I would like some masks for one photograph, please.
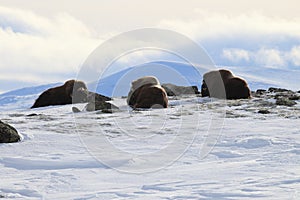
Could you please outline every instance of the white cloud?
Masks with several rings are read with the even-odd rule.
[[[0,6],[0,67],[1,73],[0,80],[8,80],[17,79],[21,81],[36,83],[60,81],[77,72],[79,66],[92,51],[106,39],[110,37],[112,30],[101,37],[95,31],[79,20],[66,13],[62,13],[49,17],[39,15],[30,11],[8,8]],[[218,43],[212,45],[215,55],[234,63],[247,62],[253,65],[262,65],[272,67],[284,67],[289,64],[300,65],[300,18],[287,18],[271,17],[255,12],[232,14],[228,12],[222,14],[214,12],[210,12],[195,8],[194,10],[188,9],[189,15],[180,15],[181,9],[178,9],[178,14],[168,15],[166,19],[161,19],[157,26],[153,25],[164,16],[165,10],[158,16],[152,26],[160,28],[173,30],[186,35],[200,43],[206,41]],[[126,66],[135,62],[152,61],[147,58],[163,56],[163,54],[150,55],[138,52],[120,59]],[[289,41],[292,46],[281,50],[280,44],[286,45],[286,38],[298,39],[299,45]],[[125,18],[120,25],[125,29],[129,27],[142,28],[134,26],[127,26]],[[100,20],[107,26],[111,22],[107,17]],[[89,22],[96,26],[103,23],[98,22]],[[139,20],[144,22],[146,17],[142,16]],[[114,17],[109,11],[106,16]],[[114,23],[120,23],[119,20],[114,19]],[[106,32],[108,27],[103,28]],[[116,50],[113,48],[106,51]],[[148,24],[141,24],[148,27]],[[124,11],[124,15],[129,13]],[[179,41],[174,41],[175,45]],[[248,48],[249,43],[252,47]]]
[[[288,18],[271,16],[267,16],[258,12],[253,12],[234,14],[224,14],[206,11],[202,9],[195,9],[193,15],[188,19],[180,19],[180,17],[171,19],[165,19],[160,22],[159,27],[170,29],[184,34],[190,37],[207,48],[208,53],[212,53],[213,58],[216,63],[221,65],[244,64],[271,67],[286,67],[290,64],[300,67],[300,17]]]
[[[28,11],[0,7],[0,53],[1,57],[0,61],[1,79],[18,79],[35,83],[50,82],[54,80],[59,81],[65,80],[56,80],[65,75],[76,74],[79,66],[93,49],[99,45],[102,40],[90,29],[78,20],[67,14],[59,14],[51,18],[47,18],[40,16]],[[62,74],[59,78],[56,74]]]
[[[233,48],[235,49],[223,49],[223,51],[222,56],[227,59],[235,63],[237,63],[241,61],[249,61],[250,59],[250,53],[247,51],[243,49],[237,49]]]
[[[300,66],[300,46],[295,46],[297,47],[293,47],[292,49],[288,54],[288,59],[289,57],[291,61],[294,65],[299,66]]]
[[[276,49],[267,49],[263,48],[254,54],[254,59],[258,65],[260,65],[270,67],[282,67],[286,66],[286,61],[282,52]]]
[[[195,39],[217,38],[224,37],[230,37],[234,38],[237,35],[241,35],[245,36],[249,35],[253,36],[264,35],[270,35],[283,34],[289,36],[295,36],[300,38],[300,18],[278,18],[274,17],[266,16],[258,12],[252,12],[241,14],[222,14],[218,13],[210,12],[200,9],[195,9],[194,13],[190,19],[182,19],[178,18],[161,20],[159,27],[170,29],[187,35]],[[249,38],[245,38],[246,42]]]
[[[295,46],[288,50],[283,50],[268,48],[260,48],[260,49],[256,51],[252,51],[244,49],[223,49],[223,53],[222,56],[226,59],[230,61],[235,63],[239,63],[241,61],[246,61],[250,64],[260,66],[275,68],[285,68],[289,67],[290,62],[294,66],[300,67],[300,46]]]

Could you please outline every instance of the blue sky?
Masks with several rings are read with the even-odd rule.
[[[169,0],[161,2],[156,0],[148,2],[133,0],[129,3],[121,0],[104,1],[100,0],[74,1],[66,0],[62,1],[14,0],[0,0],[0,93],[6,91],[27,86],[64,81],[69,78],[75,78],[80,66],[94,49],[108,39],[122,32],[145,27],[152,27],[172,30],[187,36],[203,47],[208,53],[216,64],[224,66],[259,67],[300,70],[300,14],[298,10],[300,4],[296,0],[276,1],[262,0],[244,1],[246,0],[236,1],[232,0],[216,1],[191,0],[178,3]],[[142,54],[137,55],[141,61],[150,61],[148,57]]]

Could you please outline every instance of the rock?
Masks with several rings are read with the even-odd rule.
[[[179,86],[172,84],[162,84],[161,86],[164,88],[168,96],[176,96],[187,95],[200,94],[200,93],[197,86]]]
[[[92,92],[88,92],[88,102],[97,102],[104,101],[108,101],[113,100],[109,97],[107,97],[103,95],[101,95],[97,93]]]
[[[101,111],[106,110],[116,110],[120,109],[116,106],[110,103],[103,101],[97,101],[95,102],[90,102],[86,105],[85,109],[87,110],[85,111],[92,111],[103,110]]]
[[[262,109],[258,111],[258,113],[263,114],[269,114],[270,112],[270,111],[266,109]]]
[[[7,124],[0,121],[0,143],[10,143],[19,142],[21,140],[20,136],[15,128]]]
[[[259,95],[264,94],[268,91],[264,89],[258,89],[257,91],[256,89],[256,94],[261,94]]]
[[[296,100],[294,101],[299,100],[300,100],[300,96],[295,95],[291,95],[289,98],[289,100]]]
[[[160,84],[157,78],[152,76],[146,76],[138,79],[132,82],[130,91],[128,95],[127,101],[128,105],[134,109],[141,108],[146,108],[144,109],[153,108],[167,108],[168,104],[168,100],[166,91],[165,90]]]
[[[34,113],[32,113],[25,116],[30,117],[38,116],[38,114]]]
[[[112,109],[104,109],[100,111],[103,113],[113,113],[114,110]]]
[[[261,97],[266,95],[267,94],[267,90],[263,89],[259,89],[254,92],[251,92],[251,96],[256,97]]]
[[[72,109],[73,113],[77,113],[82,112],[76,107],[72,107]]]
[[[281,88],[277,88],[271,87],[268,89],[268,92],[278,93],[279,92],[291,92],[293,91]]]
[[[256,94],[256,91],[251,91],[250,94],[252,96],[256,96],[257,92]]]
[[[274,97],[275,99],[288,98],[290,100],[298,100],[300,99],[300,95],[299,97],[295,92],[290,91],[286,91],[284,92],[280,92],[276,93]]]
[[[262,100],[262,102],[261,100],[257,106],[264,107],[274,107],[274,103],[268,101]]]
[[[295,105],[298,104],[294,101],[284,97],[280,97],[282,98],[278,98],[276,101],[276,105],[286,106],[290,106],[290,107]]]
[[[257,89],[254,96],[258,97],[262,97],[260,96],[267,94],[267,90],[262,89],[258,89],[258,91]]]
[[[213,71],[208,72],[203,75],[203,81],[201,89],[201,93],[203,97],[207,96],[224,99],[246,99],[251,97],[250,90],[245,80],[242,79],[233,75],[230,71],[222,69],[221,70]]]

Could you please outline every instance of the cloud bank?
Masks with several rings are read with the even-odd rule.
[[[30,11],[4,7],[0,7],[0,91],[8,90],[25,86],[44,83],[61,82],[69,78],[75,78],[80,66],[94,49],[111,36],[115,30],[100,36],[98,32],[67,13],[61,13],[51,17],[42,16]],[[253,12],[242,14],[225,14],[208,12],[196,8],[192,13],[184,17],[179,16],[166,19],[162,15],[160,21],[154,27],[176,31],[191,38],[199,44],[202,45],[217,65],[249,67],[253,66],[300,70],[300,18],[285,18],[273,16],[267,16],[262,13]],[[153,58],[164,60],[164,54],[155,52],[151,54],[138,52],[121,59],[121,65],[129,65],[143,61],[148,62]],[[144,27],[139,28],[150,27],[145,21]],[[127,29],[123,31],[131,31]]]
[[[183,20],[182,19],[162,20],[160,26],[186,34],[204,46],[213,59],[218,65],[255,66],[283,68],[291,67],[300,69],[299,61],[300,59],[300,18],[282,18],[271,16],[266,16],[261,13],[256,12],[252,12],[244,14],[232,15],[206,12],[198,9],[197,8],[192,18]]]
[[[277,48],[261,48],[255,51],[248,50],[244,49],[228,48],[223,49],[222,54],[223,58],[230,62],[234,65],[239,65],[243,62],[243,65],[252,65],[254,64],[258,66],[273,68],[299,68],[300,71],[300,46],[292,46],[290,50],[284,51],[286,50],[280,50]]]
[[[1,69],[0,79],[2,82],[6,80],[14,80],[24,84],[41,83],[46,83],[60,81],[67,77],[74,77],[80,65],[88,55],[102,40],[98,37],[94,31],[90,29],[81,22],[73,17],[65,13],[59,14],[51,18],[46,18],[29,11],[0,7],[0,71]]]

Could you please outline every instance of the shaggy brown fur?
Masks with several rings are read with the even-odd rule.
[[[80,81],[70,80],[66,82],[65,81],[64,85],[53,88],[51,88],[42,93],[35,102],[33,106],[31,108],[43,107],[53,105],[64,105],[68,104],[86,102],[88,93],[87,88],[84,82]]]
[[[166,92],[160,85],[158,81],[155,77],[144,77],[139,79],[132,82],[132,87],[127,99],[128,105],[135,109],[136,108],[167,108],[168,104],[168,100]],[[138,87],[135,86],[138,85]]]
[[[245,80],[242,79],[238,77],[235,77],[231,72],[227,70],[221,69],[222,70],[215,71],[211,71],[203,75],[203,81],[201,89],[201,93],[203,97],[208,96],[219,98],[234,99],[243,99],[250,98],[250,90]]]

